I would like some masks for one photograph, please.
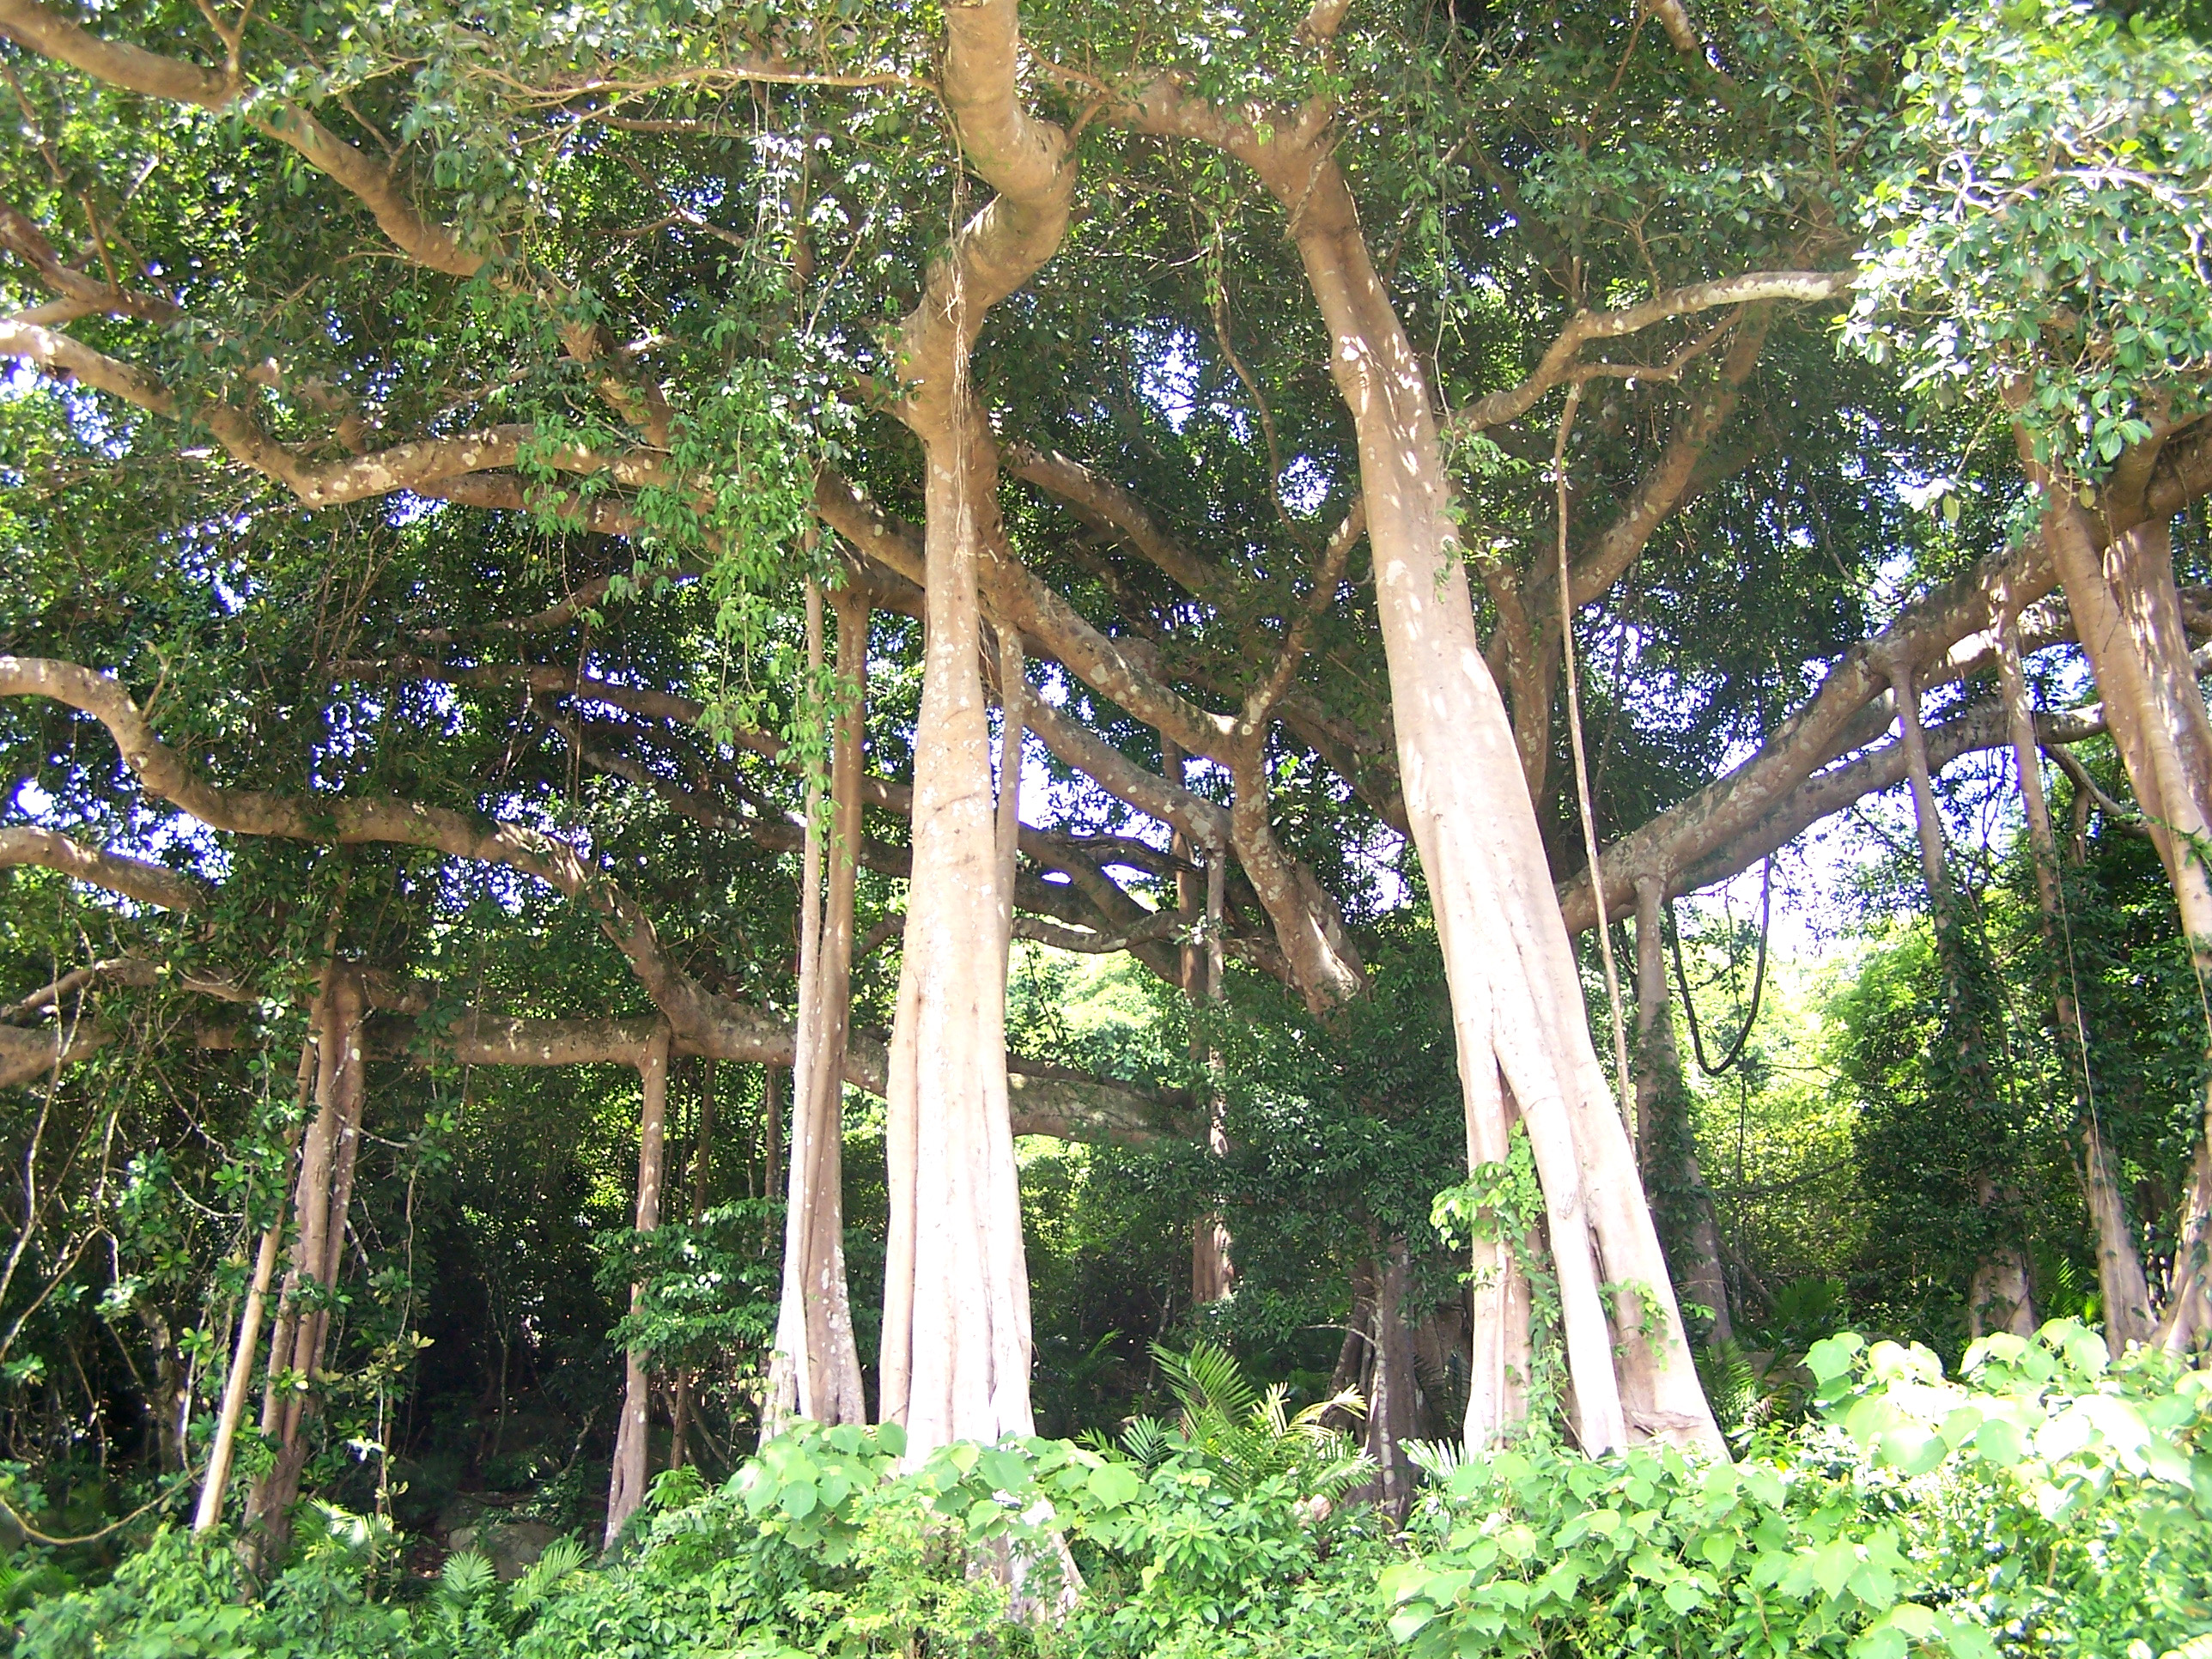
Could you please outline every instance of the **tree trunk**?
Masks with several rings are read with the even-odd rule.
[[[707,1208],[715,1112],[715,1060],[708,1056],[699,1062],[700,1093],[696,1142],[693,1153],[690,1221],[696,1228]],[[689,1460],[689,1436],[696,1381],[696,1374],[687,1369],[677,1381],[672,1408],[671,1468],[683,1468]]]
[[[1219,848],[1208,853],[1206,869],[1206,920],[1202,946],[1196,951],[1186,951],[1186,968],[1195,969],[1195,984],[1187,983],[1186,991],[1210,1011],[1220,1002],[1224,962],[1222,934],[1227,854]],[[1200,1217],[1194,1225],[1192,1272],[1194,1306],[1205,1307],[1226,1298],[1233,1285],[1232,1240],[1223,1215],[1218,1207]],[[1208,1093],[1207,1151],[1213,1159],[1224,1158],[1229,1150],[1225,1127],[1225,1099],[1220,1085],[1221,1057],[1210,1041],[1195,1045],[1210,1083]]]
[[[1668,989],[1662,915],[1665,884],[1648,876],[1637,884],[1637,1107],[1646,1185],[1664,1250],[1689,1301],[1711,1310],[1708,1341],[1716,1345],[1732,1340],[1733,1328],[1711,1194],[1704,1185],[1691,1122],[1689,1095],[1676,1044]]]
[[[1373,1489],[1380,1506],[1401,1520],[1411,1503],[1414,1474],[1401,1448],[1414,1433],[1417,1391],[1413,1333],[1407,1321],[1405,1305],[1410,1281],[1410,1261],[1406,1240],[1396,1237],[1384,1243],[1373,1268],[1372,1343],[1364,1449],[1378,1467]]]
[[[890,1200],[879,1414],[907,1429],[909,1463],[953,1439],[990,1441],[1032,1431],[1029,1296],[1004,1051],[1007,894],[992,796],[988,720],[981,672],[980,559],[1004,539],[997,499],[998,455],[989,422],[968,380],[969,353],[989,307],[1024,283],[1060,245],[1067,222],[1075,172],[1066,132],[1026,114],[1017,86],[1020,47],[1015,0],[982,0],[945,10],[946,49],[941,88],[969,161],[997,192],[930,264],[921,301],[901,325],[899,378],[910,387],[896,412],[922,443],[926,507],[923,689],[915,739],[912,876],[888,1078],[886,1134]],[[1018,758],[1006,780],[1018,788]]]
[[[2022,798],[2030,859],[2037,890],[2039,931],[2050,968],[2053,1042],[2061,1054],[2072,1053],[2079,1066],[2068,1067],[2077,1081],[2075,1120],[2081,1146],[2081,1180],[2097,1247],[2099,1282],[2107,1344],[2117,1353],[2149,1340],[2153,1328],[2147,1277],[2099,1121],[2086,1038],[2067,970],[2058,852],[2041,775],[2041,756],[2018,644],[2016,611],[2008,605],[1999,607],[1997,631],[1999,679]]]
[[[1030,1433],[1030,1322],[1004,1054],[1006,936],[986,700],[979,665],[978,519],[997,515],[990,431],[963,396],[927,447],[924,690],[915,740],[913,871],[890,1060],[887,1135],[891,1197],[882,1368],[882,1416],[906,1427],[912,1459],[946,1442]]]
[[[1366,1493],[1401,1521],[1413,1499],[1413,1468],[1405,1457],[1405,1443],[1413,1437],[1413,1415],[1420,1384],[1413,1373],[1413,1331],[1405,1317],[1405,1299],[1414,1273],[1404,1239],[1377,1239],[1378,1251],[1370,1269],[1374,1292],[1367,1357],[1367,1423],[1362,1446],[1376,1466]]]
[[[765,1062],[762,1068],[762,1097],[763,1197],[771,1197],[786,1184],[783,1155],[783,1115],[778,1066]],[[764,1232],[763,1249],[773,1244],[773,1229]]]
[[[1188,1053],[1200,1069],[1212,1073],[1215,1054],[1201,1030],[1198,1012],[1218,994],[1218,948],[1208,942],[1219,921],[1220,901],[1205,902],[1212,890],[1212,867],[1226,860],[1218,854],[1209,860],[1205,877],[1186,866],[1194,858],[1194,842],[1180,829],[1171,836],[1170,852],[1177,862],[1175,876],[1177,915],[1188,932],[1179,947],[1179,984],[1194,1014]],[[1231,1240],[1218,1208],[1200,1215],[1192,1224],[1192,1288],[1194,1306],[1204,1308],[1227,1295],[1234,1272],[1231,1260]],[[1160,744],[1164,776],[1178,787],[1188,787],[1187,757],[1181,746],[1163,732]],[[1207,1147],[1215,1157],[1225,1152],[1226,1142],[1218,1097],[1211,1097]]]
[[[1723,1454],[1724,1445],[1691,1363],[1668,1272],[1617,1103],[1592,1043],[1577,970],[1550,877],[1511,725],[1484,659],[1455,535],[1453,506],[1422,367],[1372,266],[1345,182],[1327,155],[1265,145],[1254,161],[1290,212],[1305,271],[1332,336],[1331,369],[1355,422],[1407,815],[1430,889],[1451,994],[1472,1159],[1502,1159],[1515,1115],[1526,1125],[1542,1188],[1574,1399],[1575,1435],[1594,1454],[1651,1435]],[[1467,1437],[1476,1446],[1492,1441],[1525,1407],[1527,1302],[1500,1242],[1478,1297]],[[1635,1287],[1607,1312],[1604,1286]]]
[[[220,1522],[234,1463],[237,1434],[242,1421],[276,1265],[280,1255],[285,1218],[281,1210],[260,1237],[254,1269],[239,1321],[238,1333],[191,1527],[195,1534],[206,1533]],[[302,1048],[296,1083],[295,1118],[304,1112],[316,1075],[316,1045],[313,1031]],[[298,1145],[299,1133],[296,1127],[286,1137],[287,1163]]]
[[[860,1364],[854,1334],[844,1257],[842,1175],[842,1098],[858,849],[862,832],[861,787],[869,616],[866,599],[848,590],[838,595],[838,667],[845,699],[834,725],[826,897],[819,786],[810,783],[802,875],[799,982],[788,1196],[778,1332],[763,1417],[763,1438],[771,1437],[796,1416],[830,1425],[866,1421]],[[807,620],[810,665],[818,671],[823,652],[820,591],[809,585]]]
[[[2212,876],[2203,853],[2212,821],[2212,730],[2191,663],[2172,571],[2170,520],[2144,520],[2101,542],[2086,511],[2075,502],[2064,481],[2045,477],[2045,528],[2079,638],[2093,665],[2107,723],[2175,895],[2183,928],[2200,975],[2212,972]],[[2207,1084],[2195,1164],[2180,1224],[2172,1283],[2154,1337],[2173,1352],[2188,1352],[2212,1326],[2212,1083]]]
[[[250,1488],[246,1525],[258,1534],[253,1553],[263,1568],[281,1561],[289,1546],[291,1518],[309,1450],[305,1429],[315,1408],[329,1322],[329,1298],[335,1289],[365,1093],[361,1030],[368,1003],[357,969],[335,963],[326,968],[315,1008],[317,1111],[305,1134],[294,1203],[296,1228],[293,1254],[271,1346],[261,1425],[263,1435],[276,1442],[276,1462]]]
[[[635,1346],[626,1354],[624,1394],[613,1460],[603,1548],[611,1550],[642,1501],[649,1474],[648,1453],[650,1378]],[[639,1063],[642,1101],[635,1226],[641,1234],[658,1228],[664,1167],[666,1086],[671,1032],[664,1024],[656,1030]],[[643,1286],[633,1284],[630,1304],[633,1314],[640,1305]]]
[[[1967,1097],[1963,1108],[1972,1114],[1988,1114],[1996,1104],[1987,1036],[1969,976],[1966,941],[1961,937],[1958,898],[1952,887],[1917,691],[1910,666],[1900,666],[1892,674],[1914,808],[1916,827],[1949,1029],[1946,1034],[1954,1046],[1957,1081]],[[1984,1244],[1969,1280],[1966,1316],[1971,1336],[1978,1338],[1994,1329],[2032,1335],[2037,1326],[2026,1252],[2017,1239],[1999,1237]],[[1976,1201],[1987,1219],[1991,1212],[2013,1210],[2012,1197],[1986,1170],[2002,1162],[2001,1154],[1975,1173]]]

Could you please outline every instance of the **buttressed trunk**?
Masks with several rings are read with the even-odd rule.
[[[764,1439],[796,1416],[830,1425],[866,1421],[866,1407],[846,1276],[842,1201],[842,1115],[858,849],[862,830],[861,795],[868,618],[867,600],[848,589],[837,595],[838,667],[842,698],[833,727],[829,833],[825,849],[818,787],[810,787],[802,866],[799,974],[784,1261],[776,1346],[762,1421]],[[810,586],[807,618],[810,664],[818,669],[823,653],[821,596]]]
[[[626,1352],[624,1395],[613,1461],[603,1547],[611,1549],[643,1499],[649,1475],[648,1454],[650,1379],[639,1351],[634,1346]],[[642,1098],[635,1224],[638,1233],[650,1232],[659,1225],[660,1194],[665,1163],[666,1085],[671,1036],[667,1025],[659,1025],[638,1062]],[[642,1296],[642,1285],[632,1284],[631,1309],[635,1314]]]
[[[988,307],[1028,279],[1060,244],[1074,179],[1065,133],[1026,114],[1017,90],[1018,25],[1014,0],[947,8],[944,97],[970,162],[998,194],[963,225],[928,271],[922,300],[902,325],[901,374],[912,389],[896,409],[925,451],[924,687],[915,736],[909,900],[888,1077],[886,1135],[890,1196],[879,1414],[906,1427],[909,1461],[956,1438],[989,1441],[1031,1431],[1030,1311],[1004,1051],[1007,869],[1000,857],[986,695],[981,672],[980,558],[1000,540],[997,452],[988,419],[967,379],[969,352]],[[1019,759],[1006,767],[1007,787],[1018,787]]]
[[[2208,827],[2212,827],[2212,730],[2190,657],[2173,574],[2170,520],[2148,516],[2105,536],[2063,481],[2047,478],[2044,526],[2080,641],[2090,658],[2110,731],[2166,869],[2199,974],[2212,973],[2212,876],[2204,856]],[[2156,1336],[2171,1352],[2186,1352],[2205,1337],[2212,1314],[2212,1098],[2209,1084],[2167,1300]],[[2117,514],[2130,505],[2118,491],[2107,494],[2107,509]]]
[[[296,1503],[309,1449],[306,1430],[313,1413],[329,1327],[329,1298],[340,1264],[365,1092],[362,1028],[368,1001],[357,971],[335,963],[326,969],[313,1013],[316,1039],[315,1114],[305,1133],[294,1200],[295,1243],[271,1344],[260,1426],[263,1436],[276,1443],[275,1462],[249,1489],[246,1525],[259,1534],[255,1553],[264,1564],[283,1559],[289,1540],[291,1508]]]
[[[1291,214],[1302,262],[1332,337],[1332,371],[1355,422],[1407,814],[1431,890],[1451,997],[1472,1160],[1502,1159],[1514,1121],[1525,1124],[1546,1202],[1547,1244],[1559,1288],[1577,1438],[1593,1454],[1653,1436],[1723,1454],[1725,1448],[1698,1380],[1632,1147],[1592,1042],[1572,950],[1556,899],[1511,725],[1483,654],[1453,526],[1451,497],[1425,374],[1369,258],[1348,190],[1332,161],[1301,146],[1260,163],[1262,176]],[[1518,1414],[1527,1367],[1526,1299],[1506,1262],[1484,1263],[1495,1285],[1479,1289],[1467,1437],[1477,1445],[1494,1439]],[[1608,1316],[1603,1286],[1621,1286]]]

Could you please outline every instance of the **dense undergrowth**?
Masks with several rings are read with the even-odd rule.
[[[775,1659],[846,1655],[1035,1655],[1040,1659],[1335,1659],[1339,1656],[1832,1654],[1846,1659],[1902,1659],[1907,1653],[2148,1656],[2212,1650],[2212,1376],[2142,1354],[2115,1364],[2093,1332],[2062,1320],[2032,1341],[1996,1336],[1975,1346],[1956,1381],[1924,1350],[1836,1336],[1808,1354],[1806,1419],[1748,1437],[1734,1464],[1701,1462],[1654,1446],[1597,1462],[1537,1437],[1481,1459],[1425,1448],[1425,1482],[1401,1527],[1356,1496],[1371,1470],[1314,1411],[1287,1417],[1279,1391],[1258,1398],[1220,1355],[1203,1352],[1182,1363],[1179,1420],[1135,1422],[1118,1440],[951,1446],[903,1473],[899,1431],[799,1426],[713,1492],[690,1470],[665,1475],[615,1558],[591,1566],[580,1545],[560,1543],[511,1583],[479,1555],[453,1555],[434,1579],[407,1578],[374,1525],[331,1510],[270,1583],[250,1581],[228,1542],[161,1530],[100,1584],[58,1589],[53,1565],[19,1559],[11,1579],[16,1659]]]

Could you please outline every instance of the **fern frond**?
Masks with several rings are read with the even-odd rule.
[[[1462,1446],[1448,1441],[1408,1440],[1401,1443],[1402,1449],[1413,1466],[1430,1479],[1439,1483],[1448,1480],[1463,1461]]]
[[[518,1612],[529,1611],[544,1600],[560,1583],[581,1566],[588,1556],[586,1547],[574,1537],[563,1537],[548,1544],[536,1562],[519,1578],[510,1595],[510,1605]]]
[[[487,1592],[497,1580],[494,1565],[487,1556],[470,1550],[448,1556],[441,1573],[441,1586],[445,1596],[456,1602],[467,1602]]]

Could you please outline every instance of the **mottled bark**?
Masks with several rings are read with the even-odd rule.
[[[1330,110],[1319,106],[1258,127],[1191,101],[1165,78],[1146,89],[1132,125],[1214,144],[1251,167],[1285,206],[1306,276],[1331,337],[1331,372],[1353,419],[1408,822],[1432,897],[1453,1006],[1472,1158],[1503,1158],[1514,1113],[1526,1124],[1547,1205],[1547,1243],[1559,1288],[1577,1439],[1594,1453],[1652,1435],[1721,1453],[1725,1449],[1692,1364],[1665,1263],[1618,1107],[1591,1041],[1578,979],[1504,702],[1485,661],[1455,538],[1454,507],[1425,371],[1369,256],[1348,188],[1327,145]],[[1479,1294],[1468,1437],[1481,1445],[1509,1427],[1525,1371],[1526,1334],[1497,1320],[1517,1318],[1509,1271],[1487,1297]],[[1635,1286],[1607,1309],[1602,1286]]]
[[[841,592],[837,609],[841,704],[833,726],[829,822],[825,836],[820,786],[810,783],[802,874],[799,1012],[782,1283],[776,1342],[763,1417],[763,1438],[779,1431],[793,1416],[830,1424],[864,1422],[866,1415],[845,1267],[842,1160],[842,1107],[857,851],[862,829],[861,781],[869,607],[864,597]],[[809,590],[808,634],[811,665],[818,670],[823,649],[819,592]]]
[[[2045,527],[2078,635],[2097,678],[2107,724],[2175,894],[2182,926],[2200,972],[2212,971],[2212,876],[2203,855],[2212,820],[2212,730],[2191,662],[2173,575],[2170,518],[2127,502],[2107,503],[2112,513],[2131,507],[2148,514],[2102,537],[2065,482],[2045,476]],[[2196,1160],[2181,1218],[2173,1274],[2154,1338],[2173,1352],[2188,1352],[2204,1338],[2212,1312],[2212,1085],[2203,1101]]]
[[[260,1237],[252,1279],[238,1322],[238,1331],[191,1525],[195,1534],[210,1531],[221,1522],[235,1457],[237,1434],[242,1423],[266,1310],[266,1302],[280,1255],[285,1219],[281,1211]],[[315,1042],[313,1034],[302,1048],[296,1085],[295,1117],[304,1113],[316,1076]],[[288,1161],[299,1139],[296,1130],[286,1140]]]
[[[2048,990],[2053,1042],[2075,1085],[2075,1124],[2081,1146],[2080,1178],[2096,1243],[2100,1290],[2107,1345],[2117,1353],[2148,1340],[2153,1329],[2148,1284],[2136,1238],[2099,1117],[2085,1030],[2068,969],[2069,950],[2061,894],[2059,855],[2041,773],[2041,756],[2018,641],[2017,616],[2009,607],[1998,617],[1996,654],[2000,688],[2026,820],[2028,850],[2037,890],[2039,927],[2049,966]]]
[[[969,356],[989,307],[1027,280],[1060,244],[1075,177],[1066,133],[1027,114],[1018,91],[1018,26],[1014,0],[948,9],[943,92],[969,160],[998,194],[963,224],[927,274],[922,300],[902,325],[900,416],[922,441],[926,508],[924,687],[915,740],[912,882],[888,1079],[889,1229],[879,1414],[906,1427],[910,1462],[954,1439],[993,1440],[1031,1431],[1030,1316],[1004,1050],[1006,912],[983,682],[979,567],[987,550],[1000,545],[996,441],[968,378]]]
[[[313,1018],[316,1046],[315,1114],[305,1132],[294,1200],[295,1243],[271,1342],[260,1425],[263,1437],[276,1443],[275,1462],[250,1489],[246,1516],[258,1560],[265,1566],[282,1559],[289,1546],[292,1511],[310,1449],[306,1430],[318,1406],[331,1297],[339,1265],[365,1091],[362,1026],[368,1003],[357,969],[333,963],[325,970]]]
[[[626,1353],[623,1395],[613,1458],[603,1548],[611,1550],[644,1498],[649,1477],[648,1444],[651,1382],[641,1356],[634,1345]],[[634,1223],[637,1233],[649,1233],[659,1227],[665,1156],[666,1084],[670,1045],[665,1026],[659,1030],[638,1063],[641,1090],[641,1136]],[[633,1283],[629,1306],[635,1314],[642,1298],[642,1286]]]
[[[1204,933],[1197,949],[1186,951],[1187,969],[1194,975],[1190,994],[1211,1014],[1221,1001],[1224,961],[1222,934],[1226,857],[1217,848],[1206,859]],[[1193,1304],[1203,1308],[1227,1297],[1234,1283],[1233,1241],[1224,1213],[1215,1208],[1200,1216],[1194,1224],[1192,1271]],[[1206,1150],[1214,1159],[1224,1158],[1230,1150],[1225,1120],[1225,1098],[1219,1085],[1222,1064],[1218,1049],[1201,1036],[1195,1053],[1207,1077]]]

